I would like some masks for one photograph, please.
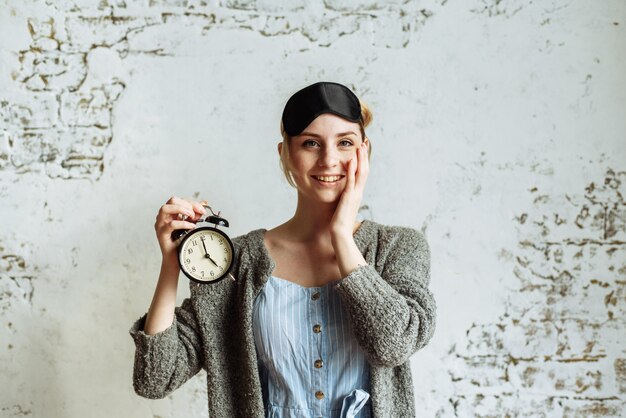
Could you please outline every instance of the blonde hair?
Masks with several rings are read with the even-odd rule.
[[[288,135],[285,131],[282,120],[280,121],[280,131],[283,139],[279,165],[289,185],[295,188],[297,188],[291,172],[289,169],[289,148],[292,137]],[[362,121],[359,121],[361,135],[363,141],[365,138],[365,128],[371,124],[373,117],[372,113],[367,105],[363,101],[359,100],[361,108],[361,117]],[[368,161],[371,161],[371,155],[372,149],[371,140],[368,139],[369,144],[368,149]]]

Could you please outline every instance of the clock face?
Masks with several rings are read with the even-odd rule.
[[[232,264],[234,249],[232,243],[225,233],[212,227],[199,227],[188,233],[180,244],[179,255],[179,263],[182,271],[192,280],[203,283],[215,282],[225,278]]]

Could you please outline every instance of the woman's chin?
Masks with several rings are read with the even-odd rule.
[[[322,193],[321,195],[320,193],[318,200],[324,203],[328,203],[328,204],[332,203],[336,203],[339,201],[340,195],[339,195],[335,193]]]
[[[324,191],[315,190],[306,194],[311,201],[327,204],[336,203],[339,201],[340,195],[336,192],[328,190]]]

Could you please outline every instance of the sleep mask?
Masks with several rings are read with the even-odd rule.
[[[359,122],[361,119],[361,108],[360,103],[356,95],[348,88],[341,84],[333,82],[317,82],[302,89],[291,96],[287,102],[283,111],[282,120],[285,131],[289,136],[295,136],[299,134],[318,116],[323,113],[331,113],[339,116],[352,122]]]

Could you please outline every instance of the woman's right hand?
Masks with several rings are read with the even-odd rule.
[[[189,221],[194,221],[206,213],[206,209],[202,205],[205,201],[201,202],[197,202],[172,196],[165,204],[161,206],[156,217],[155,225],[155,230],[164,261],[177,261],[178,255],[178,247],[177,243],[173,241],[171,235],[174,230],[181,229],[191,229],[195,228],[196,224]]]

